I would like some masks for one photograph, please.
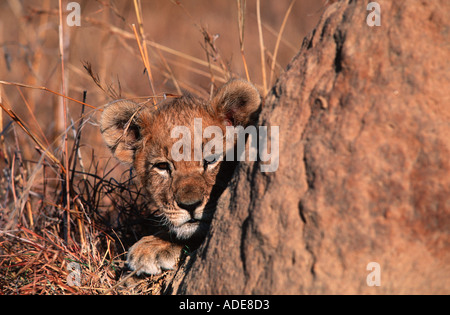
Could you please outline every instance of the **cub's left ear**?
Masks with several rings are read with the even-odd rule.
[[[212,101],[213,108],[217,111],[224,121],[225,124],[230,124],[234,126],[240,125],[245,127],[255,122],[261,106],[261,97],[257,89],[249,82],[242,80],[233,80],[230,81],[222,87]]]

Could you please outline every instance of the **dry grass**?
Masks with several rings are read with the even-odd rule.
[[[127,248],[144,235],[152,232],[159,225],[159,218],[154,216],[132,172],[111,158],[101,140],[97,122],[102,107],[114,98],[130,98],[154,106],[160,98],[175,96],[185,91],[206,98],[211,97],[220,85],[232,77],[249,78],[265,94],[299,47],[303,38],[316,22],[325,4],[311,0],[261,1],[257,0],[217,1],[202,0],[196,1],[81,1],[81,27],[65,26],[67,0],[9,0],[0,2],[0,106],[0,294],[158,294],[170,272],[154,277],[137,278],[127,273],[124,262]],[[71,285],[73,262],[81,268],[79,285]]]

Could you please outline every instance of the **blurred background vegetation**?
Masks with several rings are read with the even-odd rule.
[[[209,34],[218,54],[209,58],[212,66],[221,68],[221,62],[237,77],[247,78],[240,51],[240,35],[237,1],[227,0],[212,1],[206,0],[175,1],[165,0],[144,0],[141,5],[143,25],[148,47],[149,56],[156,93],[178,93],[177,83],[180,89],[208,98],[211,87],[211,78],[203,30]],[[83,62],[89,62],[103,84],[120,90],[123,97],[147,96],[152,94],[131,24],[138,24],[133,1],[82,0],[77,2],[81,4],[81,27],[64,25],[64,39],[66,94],[81,101],[83,92],[87,90],[87,103],[97,107],[106,104],[110,99],[98,89],[83,67]],[[0,80],[45,87],[61,93],[61,73],[60,69],[58,0],[7,0],[0,3],[0,46],[2,50],[0,61]],[[34,113],[44,134],[52,141],[63,131],[61,97],[39,90],[21,89],[22,96],[15,86],[2,86],[4,99],[22,118],[29,115],[25,100]],[[278,51],[272,83],[297,52],[305,35],[313,28],[325,6],[325,1],[299,0],[294,3],[284,28]],[[260,12],[265,52],[267,82],[277,39],[291,0],[274,1],[262,0]],[[244,52],[251,81],[259,87],[263,88],[256,4],[255,0],[246,1],[244,24]],[[79,117],[81,106],[69,101],[69,116]],[[213,69],[216,88],[224,83],[225,77]],[[85,138],[87,145],[92,146],[91,139]],[[88,134],[98,134],[94,127]],[[69,1],[63,1],[64,9]],[[23,152],[27,157],[32,152]]]

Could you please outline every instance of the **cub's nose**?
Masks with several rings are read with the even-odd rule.
[[[174,179],[174,198],[176,203],[178,207],[185,210],[189,212],[191,218],[195,219],[194,213],[197,208],[200,207],[204,200],[205,196],[205,180],[201,176],[195,175],[190,176],[186,176]]]
[[[193,212],[202,204],[202,200],[188,200],[186,201],[177,201],[177,205],[181,208],[188,211],[191,215],[192,216],[193,216]]]

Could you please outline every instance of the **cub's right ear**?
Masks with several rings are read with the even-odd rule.
[[[261,106],[261,97],[257,89],[250,83],[243,80],[238,79],[234,80],[231,80],[222,87],[212,101],[213,108],[215,108],[225,122],[235,126],[241,126],[245,127],[254,122]]]
[[[118,160],[132,166],[134,154],[141,138],[142,120],[141,114],[142,106],[133,102],[124,100],[118,100],[106,106],[101,117],[100,124],[100,129],[105,142],[114,155]]]

